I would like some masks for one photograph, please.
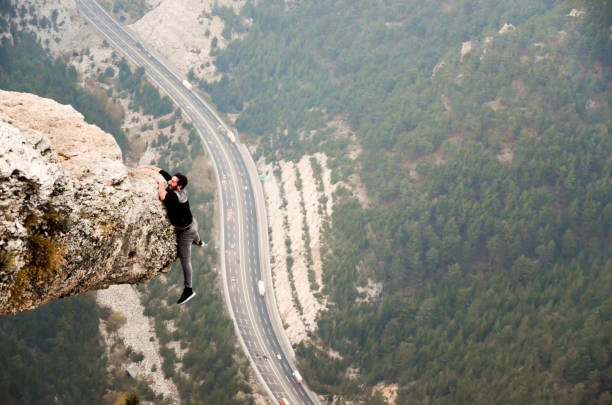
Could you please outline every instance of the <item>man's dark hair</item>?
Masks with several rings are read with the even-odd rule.
[[[177,186],[181,186],[182,190],[183,189],[187,186],[188,182],[188,180],[186,176],[181,173],[175,173],[174,176],[176,176],[178,180],[177,182]]]

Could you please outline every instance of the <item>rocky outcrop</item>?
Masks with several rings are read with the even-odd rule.
[[[175,237],[157,195],[156,183],[144,172],[123,166],[120,150],[112,136],[85,122],[82,115],[70,107],[29,94],[0,91],[0,314],[14,313],[35,308],[55,298],[71,296],[87,291],[105,288],[113,284],[136,283],[144,282],[168,271],[176,256]]]

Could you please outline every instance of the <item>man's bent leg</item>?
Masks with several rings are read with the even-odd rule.
[[[204,246],[206,245],[201,239],[199,235],[198,228],[198,224],[195,218],[194,216],[192,224],[192,228],[195,229],[195,237],[193,241],[193,244],[199,246]]]

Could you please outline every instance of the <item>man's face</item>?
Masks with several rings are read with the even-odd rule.
[[[178,178],[175,176],[174,175],[168,183],[168,189],[171,190],[176,190],[181,188],[178,185]]]

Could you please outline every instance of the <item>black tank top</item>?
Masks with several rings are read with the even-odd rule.
[[[166,207],[169,219],[172,225],[179,228],[186,228],[192,223],[193,217],[189,207],[188,194],[186,190],[170,190],[166,189],[167,193],[163,201],[165,207]],[[163,170],[159,172],[168,182],[173,177]]]

